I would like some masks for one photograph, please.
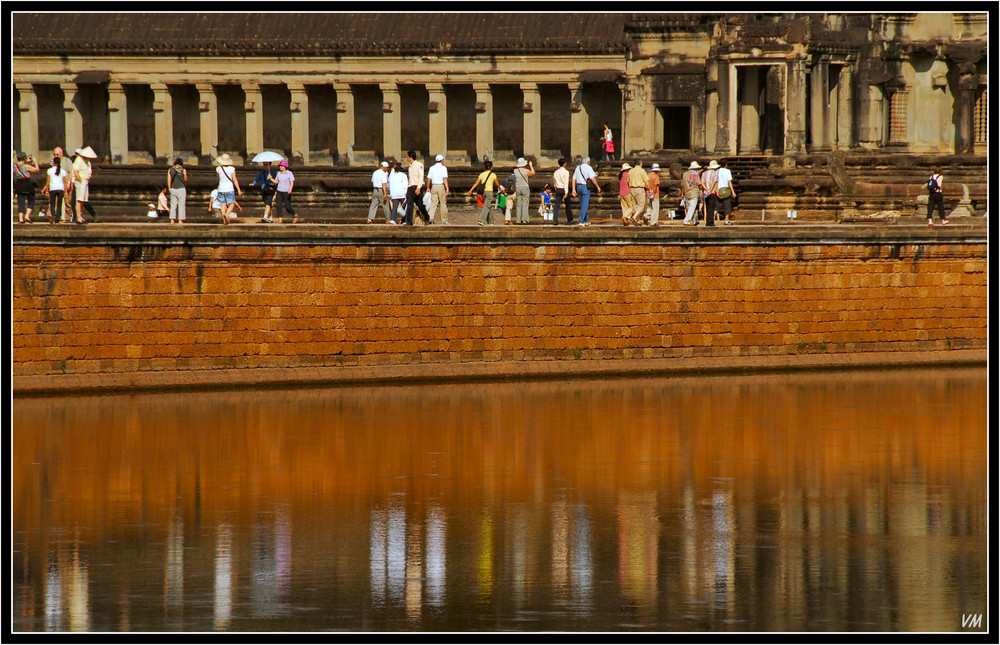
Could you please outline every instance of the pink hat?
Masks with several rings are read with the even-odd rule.
[[[287,160],[282,160],[279,165],[280,167],[284,167],[287,168],[289,164],[288,164]]]

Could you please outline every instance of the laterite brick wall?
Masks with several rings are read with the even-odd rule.
[[[810,240],[767,245],[745,243],[679,244],[528,243],[384,242],[377,245],[324,243],[234,244],[212,242],[144,244],[114,242],[85,244],[15,243],[13,250],[13,372],[15,379],[32,375],[267,367],[412,364],[456,361],[761,356],[813,353],[879,352],[984,348],[987,341],[987,266],[985,242],[891,244],[875,239],[830,244]]]

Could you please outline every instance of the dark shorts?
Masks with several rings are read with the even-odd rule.
[[[261,190],[261,197],[264,204],[268,206],[271,206],[275,195],[275,191],[267,191]]]
[[[726,216],[730,215],[732,211],[732,197],[727,197],[729,198],[719,199],[719,205],[718,210]]]

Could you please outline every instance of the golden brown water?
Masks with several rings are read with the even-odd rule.
[[[13,410],[14,629],[74,631],[350,630],[963,631],[963,617],[987,611],[987,370],[964,369],[765,376],[445,385],[15,400]]]

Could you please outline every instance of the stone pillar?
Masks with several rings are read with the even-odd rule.
[[[786,90],[787,94],[786,109],[786,121],[787,125],[785,147],[785,153],[800,154],[806,152],[806,129],[805,119],[806,111],[805,76],[805,63],[803,59],[797,58],[787,62]]]
[[[32,155],[34,159],[39,160],[38,115],[38,100],[32,84],[28,83],[15,83],[20,95],[18,107],[19,111],[21,134],[20,150]]]
[[[333,83],[336,94],[337,128],[337,148],[339,165],[352,165],[354,158],[353,148],[355,140],[355,105],[354,96],[349,83]]]
[[[245,147],[246,157],[245,162],[249,162],[253,157],[263,151],[263,103],[259,83],[252,81],[247,81],[242,84],[245,95],[244,109],[246,116],[246,134]]]
[[[199,94],[199,102],[198,106],[200,118],[200,149],[199,158],[200,162],[211,164],[218,155],[218,104],[213,85],[209,83],[197,83],[196,88]]]
[[[811,96],[811,117],[810,130],[812,137],[812,143],[811,147],[812,151],[829,149],[829,143],[827,138],[829,114],[829,72],[827,59],[820,58],[813,63],[810,82]]]
[[[728,61],[719,59],[717,70],[718,81],[717,86],[718,101],[716,113],[716,139],[714,149],[715,154],[724,156],[730,154],[730,118],[731,102],[730,85],[731,69]]]
[[[749,153],[753,154],[760,153],[760,113],[759,109],[760,97],[760,79],[759,68],[755,66],[745,66],[743,77],[743,86],[740,93],[739,108],[739,120],[740,124],[738,150],[740,154]]]
[[[958,85],[958,92],[955,98],[956,127],[955,152],[959,154],[973,154],[975,145],[975,121],[974,116],[976,96],[978,89],[978,78],[973,74],[960,74]]]
[[[576,165],[582,158],[589,155],[589,117],[584,100],[582,83],[572,81],[569,85],[571,99],[570,110],[571,142],[571,155]]]
[[[709,153],[716,149],[716,145],[718,130],[717,118],[718,114],[718,90],[719,86],[718,75],[718,61],[709,58],[706,62],[706,89],[705,108],[703,116],[704,122],[704,152]]]
[[[626,159],[626,155],[633,151],[648,149],[646,133],[646,94],[645,87],[635,77],[628,77],[622,89],[624,104],[622,130],[622,135],[619,142],[621,149],[615,152],[617,159]]]
[[[853,98],[853,91],[852,87],[853,75],[849,64],[844,64],[840,70],[838,84],[838,101],[836,131],[836,138],[839,149],[848,149],[853,145],[852,132],[854,121]]]
[[[402,153],[401,134],[401,105],[399,89],[395,83],[384,83],[380,85],[383,97],[383,154],[386,159],[403,160],[406,156]]]
[[[112,80],[108,86],[109,100],[108,104],[110,128],[109,135],[111,164],[129,164],[128,135],[128,114],[126,97],[121,83]]]
[[[442,84],[427,84],[428,98],[429,126],[429,150],[427,155],[430,159],[439,154],[447,154],[447,104],[446,95]]]
[[[75,100],[79,90],[78,86],[72,82],[59,83],[63,93],[63,107],[65,115],[65,137],[64,150],[67,157],[72,157],[76,149],[83,146],[83,122],[81,114]]]
[[[473,85],[476,96],[476,147],[477,161],[481,162],[484,156],[490,160],[494,160],[494,148],[493,97],[489,83],[477,83]]]
[[[297,83],[287,84],[290,94],[290,109],[292,157],[304,165],[309,165],[310,159],[309,104],[304,85]]]
[[[155,163],[160,164],[173,162],[173,131],[172,98],[165,83],[152,83],[151,88],[154,94],[153,106],[154,118]]]
[[[523,153],[525,157],[532,156],[536,159],[535,165],[541,154],[541,115],[540,92],[537,83],[521,83],[520,87],[523,95]]]

